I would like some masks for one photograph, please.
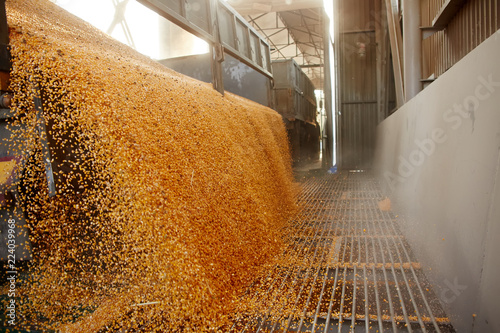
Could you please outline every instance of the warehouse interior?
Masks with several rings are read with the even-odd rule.
[[[500,218],[500,0],[4,0],[0,2],[0,173],[2,292],[1,332],[499,332]]]

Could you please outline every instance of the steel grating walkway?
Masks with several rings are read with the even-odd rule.
[[[302,192],[299,200],[302,208],[293,222],[293,241],[284,256],[285,260],[264,278],[257,282],[251,292],[254,299],[264,305],[257,316],[253,315],[239,316],[230,331],[234,332],[455,332],[424,276],[421,267],[398,228],[400,219],[389,210],[381,210],[379,203],[384,199],[374,178],[369,173],[345,171],[335,175],[326,175],[319,178],[310,178],[302,184]]]

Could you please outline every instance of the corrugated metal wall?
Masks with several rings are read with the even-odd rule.
[[[316,161],[319,157],[320,145],[320,135],[319,126],[317,123],[317,110],[314,90],[314,86],[311,81],[296,62],[292,59],[285,60],[276,60],[272,62],[272,68],[274,79],[275,109],[285,118],[285,122],[287,126],[292,154],[293,162],[296,163]]]
[[[339,76],[338,81],[340,93],[339,118],[339,138],[340,152],[339,161],[340,167],[347,169],[364,169],[371,168],[375,145],[375,131],[378,123],[377,112],[377,76],[375,28],[376,19],[375,15],[375,0],[339,0],[339,20],[338,24],[339,32]]]
[[[378,123],[377,112],[377,89],[388,89],[389,97],[388,104],[390,109],[394,93],[391,84],[386,87],[377,87],[381,82],[377,81],[377,59],[378,55],[376,29],[380,29],[380,14],[384,9],[384,1],[376,0],[336,0],[338,13],[337,26],[337,44],[336,54],[338,65],[337,80],[339,97],[337,105],[338,117],[337,131],[339,167],[351,169],[363,169],[370,168],[374,152],[375,130]],[[437,78],[489,37],[500,29],[500,0],[467,0],[447,22],[444,28],[422,41],[422,79]],[[452,0],[420,0],[421,8],[421,28],[431,27],[435,18],[444,6],[449,4],[447,10],[460,2]]]
[[[437,32],[422,42],[422,78],[429,78],[433,73],[436,78],[442,74],[500,28],[500,7],[499,0],[468,0],[451,21],[445,29]],[[432,22],[441,8],[448,1],[444,0],[421,0],[421,27],[427,27],[432,26]]]

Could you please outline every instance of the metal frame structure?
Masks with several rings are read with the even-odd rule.
[[[311,7],[309,8],[305,7],[297,10],[289,10],[274,12],[261,12],[244,16],[252,26],[260,32],[269,42],[271,46],[271,60],[291,59],[295,60],[309,77],[317,89],[322,89],[324,85],[324,46],[323,38],[326,36],[323,28],[325,21],[322,8]],[[246,10],[241,10],[237,5],[236,9],[245,14]],[[229,1],[230,5],[235,1]],[[284,9],[287,7],[279,7]]]
[[[142,4],[151,9],[161,16],[176,24],[187,31],[204,40],[211,45],[213,83],[214,88],[220,92],[224,93],[221,64],[224,60],[224,53],[229,54],[267,77],[272,78],[270,47],[266,40],[260,36],[258,32],[248,24],[244,18],[223,1],[217,0],[137,0]]]
[[[324,91],[324,107],[327,119],[322,130],[323,152],[323,168],[330,168],[333,164],[333,155],[336,151],[334,138],[335,114],[332,110],[334,105],[333,100],[334,85],[330,73],[330,66],[334,64],[329,57],[334,55],[330,50],[332,43],[330,39],[329,18],[324,8],[323,0],[272,0],[264,2],[257,0],[228,0],[227,2],[246,19],[256,29],[266,38],[271,46],[271,57],[273,61],[288,59],[293,59],[312,82],[315,88]]]
[[[137,0],[142,4],[151,9],[161,16],[207,42],[211,45],[211,55],[212,81],[214,88],[224,93],[224,69],[222,65],[225,54],[229,55],[272,80],[273,78],[271,64],[272,60],[293,59],[299,64],[301,69],[311,80],[315,89],[323,89],[326,75],[324,68],[324,45],[328,45],[324,36],[328,34],[327,24],[328,20],[324,11],[322,0],[301,1],[291,4],[278,0],[272,2],[270,7],[257,3],[251,5],[250,11],[244,10],[250,4],[246,1],[198,0]],[[324,155],[327,161],[332,161],[333,139],[331,120],[324,136],[331,138],[326,142]],[[269,19],[277,28],[267,29]],[[331,110],[331,102],[326,103],[328,112]],[[161,63],[172,63],[172,60],[164,59]],[[324,167],[330,167],[333,162],[327,162]],[[254,9],[264,13],[255,15]],[[290,56],[290,51],[293,47],[294,56]],[[267,21],[261,27],[262,20]],[[331,83],[327,87],[331,92]],[[311,93],[314,99],[313,87]]]

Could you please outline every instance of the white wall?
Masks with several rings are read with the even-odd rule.
[[[402,229],[423,265],[426,274],[435,287],[435,291],[459,332],[500,332],[500,117],[500,30],[444,74],[427,88],[379,125],[377,133],[377,145],[375,166],[383,187],[393,202],[397,212],[406,217],[406,224]]]

